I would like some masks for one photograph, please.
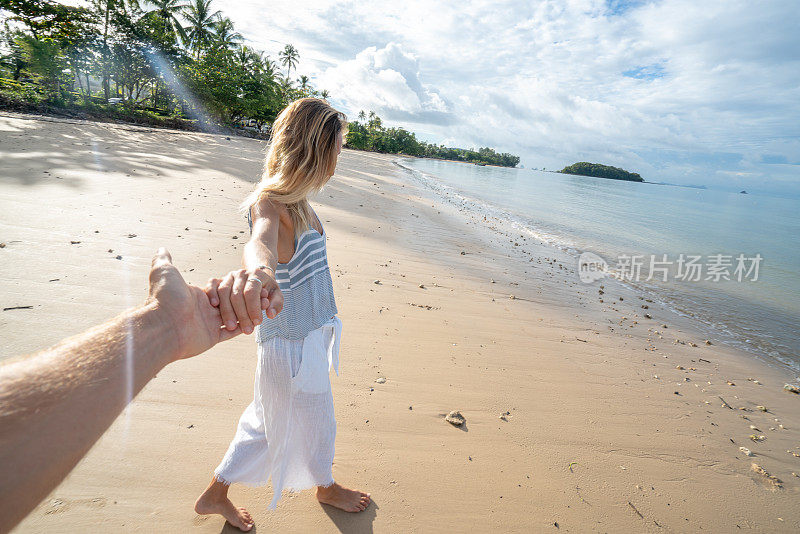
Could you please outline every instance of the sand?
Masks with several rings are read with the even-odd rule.
[[[231,498],[251,511],[259,532],[530,532],[793,531],[800,529],[800,465],[800,440],[800,397],[782,390],[795,375],[716,341],[710,346],[696,325],[650,303],[646,320],[639,296],[607,280],[601,296],[597,285],[580,284],[573,260],[557,251],[463,214],[458,206],[441,200],[392,162],[396,157],[344,150],[335,176],[313,204],[326,226],[330,262],[343,330],[340,377],[332,376],[338,428],[334,475],[340,483],[370,492],[374,503],[361,514],[348,514],[316,503],[312,491],[286,495],[275,512],[266,510],[272,489],[233,486]],[[210,277],[238,267],[248,227],[236,208],[259,172],[264,145],[257,140],[0,113],[0,272],[2,307],[33,306],[0,312],[0,358],[35,351],[143,301],[149,260],[158,246],[167,246],[187,280],[202,285]],[[197,358],[172,364],[154,379],[72,473],[18,528],[16,532],[142,531],[199,532],[233,531],[219,517],[198,517],[191,508],[231,440],[240,413],[250,401],[256,360],[253,338],[241,336]],[[443,419],[450,411],[459,410],[467,422],[458,428]],[[752,465],[781,480],[779,486]]]

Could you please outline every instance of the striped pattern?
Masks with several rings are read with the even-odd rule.
[[[333,293],[333,286],[327,258],[326,241],[327,235],[323,226],[321,234],[314,229],[310,229],[301,234],[295,243],[295,253],[289,262],[285,264],[278,263],[276,270],[276,279],[284,298],[283,310],[273,319],[268,319],[264,311],[262,323],[256,331],[256,341],[260,343],[276,336],[295,340],[304,339],[308,333],[320,327],[338,313]],[[248,223],[252,222],[248,213]]]

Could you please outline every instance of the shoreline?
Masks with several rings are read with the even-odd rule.
[[[631,282],[608,276],[601,280],[583,285],[587,289],[596,289],[603,284],[617,283],[631,291],[643,294],[649,299],[654,299],[663,307],[668,309],[674,317],[690,323],[704,335],[715,342],[723,343],[733,349],[750,353],[755,359],[791,373],[793,381],[800,380],[800,362],[772,354],[762,348],[748,344],[744,341],[749,335],[744,331],[730,330],[731,325],[716,325],[696,309],[699,303],[690,301],[687,296],[675,290],[641,282]],[[537,244],[565,253],[570,258],[572,267],[577,264],[578,258],[584,252],[595,253],[600,247],[589,249],[580,248],[561,237],[549,233],[545,230],[530,227],[512,218],[500,209],[500,213],[505,220],[489,213],[493,212],[498,213],[498,208],[483,200],[467,197],[439,179],[435,175],[403,164],[402,158],[397,158],[394,162],[397,166],[415,176],[423,186],[431,189],[445,202],[463,208],[462,213],[476,222],[487,215],[496,222],[504,222],[510,224],[509,228],[502,230],[493,225],[489,226],[505,239],[518,239],[526,234],[537,240]],[[574,270],[570,273],[578,280],[578,274]],[[525,242],[524,246],[531,246],[530,242]],[[517,247],[510,247],[512,251]]]
[[[311,491],[286,495],[275,513],[266,510],[271,488],[232,487],[233,502],[248,508],[260,529],[297,532],[538,531],[562,529],[576,531],[731,531],[740,528],[785,532],[799,530],[800,459],[785,451],[800,452],[800,398],[781,390],[787,374],[723,345],[706,346],[692,325],[653,308],[654,322],[643,319],[634,290],[607,286],[607,303],[598,303],[595,286],[583,286],[569,270],[568,255],[529,240],[532,256],[522,254],[485,224],[465,218],[457,206],[442,202],[391,163],[395,156],[343,150],[335,177],[312,202],[328,232],[328,254],[343,330],[340,377],[332,376],[337,420],[337,452],[333,474],[342,484],[371,492],[374,504],[361,514],[346,514],[317,504]],[[186,280],[197,284],[237,266],[248,228],[236,205],[255,183],[263,154],[263,141],[212,135],[23,119],[0,114],[0,199],[9,208],[0,220],[3,260],[0,287],[6,300],[35,307],[0,314],[0,357],[40,349],[143,300],[147,265],[157,246],[167,246]],[[239,415],[251,399],[256,358],[253,338],[241,336],[197,358],[170,364],[141,394],[71,474],[14,532],[72,532],[94,528],[149,532],[155,528],[216,532],[225,527],[221,518],[196,516],[191,509],[233,436]],[[463,429],[450,426],[442,416],[457,409],[468,419]],[[754,462],[783,481],[779,489],[750,467]],[[767,439],[752,442],[753,424]],[[699,345],[672,344],[672,337]]]

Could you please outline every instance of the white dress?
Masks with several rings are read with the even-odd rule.
[[[304,339],[295,340],[275,335],[258,343],[258,358],[253,399],[240,418],[235,436],[215,473],[218,480],[226,484],[235,483],[257,486],[266,485],[271,478],[274,494],[268,508],[275,509],[283,490],[296,491],[333,484],[332,467],[336,429],[331,386],[329,374],[332,367],[337,373],[342,324],[339,318],[334,316],[322,326],[308,333]]]

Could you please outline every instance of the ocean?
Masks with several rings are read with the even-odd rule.
[[[432,190],[481,215],[507,222],[510,227],[575,256],[576,271],[591,259],[606,263],[605,275],[613,274],[621,281],[645,292],[680,314],[695,318],[712,335],[769,361],[800,371],[800,277],[800,200],[670,185],[629,182],[524,169],[513,169],[417,158],[402,158],[396,161]]]

